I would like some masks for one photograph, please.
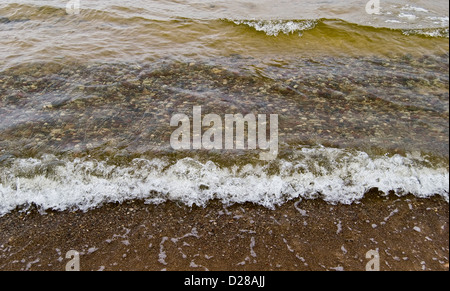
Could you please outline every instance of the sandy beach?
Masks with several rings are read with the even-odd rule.
[[[74,250],[80,253],[80,271],[144,270],[221,271],[262,271],[275,270],[304,271],[309,270],[364,271],[369,261],[365,254],[372,250],[380,253],[380,271],[406,271],[421,270],[448,271],[449,235],[449,205],[441,198],[426,199],[422,200],[412,196],[401,197],[381,197],[375,193],[370,193],[358,205],[330,205],[319,199],[315,200],[293,201],[273,210],[249,204],[226,206],[216,200],[205,208],[180,206],[170,202],[159,205],[146,205],[140,201],[106,205],[88,212],[47,212],[43,215],[36,210],[25,212],[15,211],[0,218],[0,270],[46,270],[63,271],[69,261],[65,256],[68,251]]]

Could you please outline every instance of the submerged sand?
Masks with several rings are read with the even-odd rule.
[[[93,270],[174,270],[195,271],[200,270],[255,271],[277,270],[322,271],[329,270],[364,271],[370,260],[365,255],[371,250],[380,254],[380,271],[421,270],[449,271],[449,204],[442,198],[420,199],[413,196],[398,197],[394,196],[381,197],[376,193],[369,193],[360,203],[351,205],[331,205],[320,199],[289,202],[273,210],[249,204],[225,206],[218,201],[211,202],[206,208],[182,206],[170,201],[160,205],[147,205],[140,201],[125,202],[121,204],[109,204],[85,213],[77,211],[52,212],[40,213],[36,209],[23,212],[17,210],[0,218],[0,270],[47,270],[64,271],[69,260],[65,254],[72,249],[80,253],[80,269],[84,271]]]

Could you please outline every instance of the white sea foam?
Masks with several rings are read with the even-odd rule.
[[[447,16],[445,17],[427,17],[427,20],[429,20],[433,22],[433,23],[442,27],[445,28],[449,26],[449,17]]]
[[[121,202],[134,199],[141,199],[149,203],[159,203],[169,200],[178,201],[190,206],[195,204],[205,206],[211,199],[219,199],[226,204],[250,202],[272,208],[289,200],[301,197],[306,199],[319,198],[332,203],[350,204],[362,198],[369,189],[376,188],[385,193],[393,191],[398,195],[404,195],[410,193],[422,198],[426,198],[435,195],[442,195],[448,202],[449,184],[449,174],[448,167],[431,167],[421,156],[400,156],[371,158],[365,152],[352,152],[340,149],[324,148],[304,149],[299,151],[292,161],[281,160],[263,165],[249,165],[226,168],[221,167],[212,162],[202,163],[188,157],[173,163],[157,159],[151,160],[137,159],[127,166],[114,166],[102,161],[76,159],[72,161],[60,161],[50,155],[41,159],[16,159],[10,165],[0,168],[0,215],[4,215],[19,206],[37,205],[42,210],[49,209],[60,210],[75,209],[85,211],[110,202]]]
[[[404,18],[410,21],[412,21],[416,20],[417,16],[413,14],[409,13],[401,13],[397,16],[400,18]]]
[[[269,36],[277,36],[281,33],[288,35],[290,34],[297,33],[301,35],[303,31],[314,29],[317,24],[317,20],[300,20],[296,21],[276,20],[244,20],[246,21],[239,20],[235,20],[234,23],[238,25],[246,25],[253,28],[258,31],[261,31],[265,33]]]
[[[408,11],[420,12],[424,13],[428,13],[429,11],[427,9],[420,7],[413,6],[408,4],[408,5],[403,6],[401,9],[401,10]]]

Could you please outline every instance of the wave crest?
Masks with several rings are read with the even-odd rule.
[[[409,36],[414,35],[418,35],[435,38],[449,38],[449,29],[447,26],[446,28],[426,29],[417,29],[407,30],[403,30],[403,34]]]
[[[264,32],[267,36],[277,36],[281,33],[288,35],[296,33],[302,35],[303,31],[314,29],[318,23],[318,20],[292,20],[288,21],[284,20],[234,20],[233,22],[238,25],[245,25],[249,27],[253,28],[258,31]]]

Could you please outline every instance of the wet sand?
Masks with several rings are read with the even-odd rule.
[[[331,205],[320,199],[289,202],[273,210],[249,204],[226,206],[215,200],[205,208],[196,207],[190,208],[170,202],[159,205],[146,205],[141,201],[136,201],[105,205],[85,213],[77,211],[54,212],[48,211],[44,214],[35,209],[24,213],[17,210],[0,218],[0,270],[50,270],[63,271],[69,260],[65,256],[68,251],[75,250],[80,253],[80,267],[82,271],[95,270],[168,270],[199,271],[203,270],[250,271],[281,270],[322,271],[329,270],[364,271],[370,259],[366,259],[366,253],[371,250],[379,251],[381,271],[426,270],[449,271],[449,204],[441,198],[421,199],[409,195],[401,198],[393,196],[381,197],[376,193],[369,193],[360,203],[351,205]]]

